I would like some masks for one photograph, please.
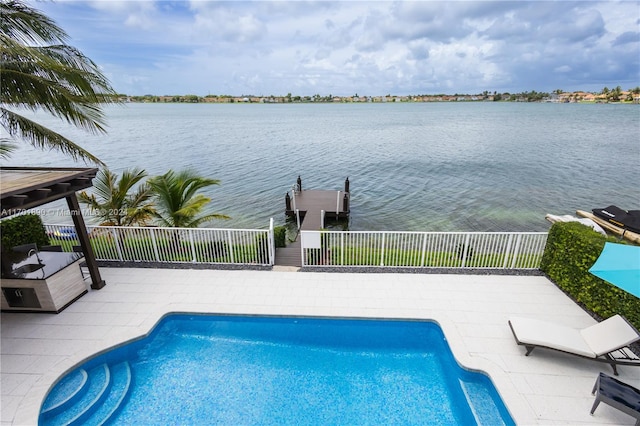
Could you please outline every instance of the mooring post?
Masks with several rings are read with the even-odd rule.
[[[291,199],[288,192],[287,192],[285,197],[286,211],[291,211]]]
[[[297,183],[298,191],[302,192],[302,183],[300,175],[299,175],[297,179]]]
[[[348,176],[345,181],[345,187],[344,191],[348,193],[350,188],[349,189],[350,184]]]
[[[344,212],[349,212],[349,198],[347,194],[345,193],[343,200],[343,208]]]

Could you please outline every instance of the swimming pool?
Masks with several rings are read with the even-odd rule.
[[[147,337],[121,346],[88,360],[67,374],[51,389],[42,406],[39,423],[43,425],[66,424],[273,424],[515,424],[487,375],[460,368],[453,357],[441,328],[433,322],[418,321],[170,314],[163,318]]]

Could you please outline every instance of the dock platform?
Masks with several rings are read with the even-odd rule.
[[[312,230],[316,231],[324,228],[324,219],[335,219],[348,218],[350,210],[349,207],[350,194],[349,189],[349,179],[345,179],[345,186],[344,191],[318,190],[303,190],[300,177],[298,177],[297,184],[291,192],[286,194],[286,207],[285,212],[288,216],[296,218],[296,212],[299,212],[301,223],[300,230]]]
[[[325,219],[341,219],[349,217],[350,206],[349,178],[345,180],[344,191],[320,190],[303,190],[300,175],[291,191],[287,193],[285,198],[286,206],[285,211],[286,215],[300,221],[298,230],[313,231],[319,231],[325,227]],[[300,233],[298,233],[295,240],[290,243],[285,247],[276,248],[276,266],[300,267],[302,263]]]

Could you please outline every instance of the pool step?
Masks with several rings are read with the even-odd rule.
[[[40,424],[45,425],[101,425],[107,422],[117,411],[129,393],[132,375],[129,363],[125,361],[114,365],[101,364],[85,373],[88,378],[83,386],[66,386],[70,388],[68,392],[64,389],[60,390],[61,394],[67,396],[55,397],[50,404],[46,404],[47,408],[41,411]],[[53,392],[58,393],[58,384]]]
[[[481,425],[489,424],[497,426],[502,426],[507,424],[505,422],[500,420],[505,418],[501,414],[499,409],[490,394],[485,387],[477,383],[471,382],[466,382],[460,379],[460,383],[470,408],[472,411],[476,424]]]
[[[121,405],[128,395],[131,386],[132,376],[129,363],[125,361],[111,366],[111,373],[112,382],[109,393],[100,406],[94,409],[89,417],[87,417],[83,424],[96,425],[105,425],[119,409]]]
[[[80,398],[88,390],[89,377],[87,371],[83,369],[78,369],[64,377],[56,386],[58,391],[50,397],[45,400],[41,413],[42,416],[50,417],[67,410],[73,405],[74,401]]]
[[[467,402],[469,408],[473,416],[476,425],[480,425],[482,424],[477,412],[476,408],[475,403],[471,394],[472,391],[468,388],[466,383],[462,379],[458,379],[465,398]]]

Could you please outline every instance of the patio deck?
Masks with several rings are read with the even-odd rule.
[[[600,405],[594,416],[588,415],[594,399],[591,390],[600,371],[612,374],[608,365],[540,349],[525,358],[523,348],[516,345],[507,322],[510,315],[541,317],[580,328],[593,324],[594,320],[543,276],[528,276],[397,274],[301,273],[270,271],[190,270],[102,268],[101,273],[110,284],[99,291],[92,290],[60,314],[1,313],[1,425],[36,425],[40,405],[46,393],[58,376],[87,356],[113,345],[144,334],[166,313],[174,311],[243,314],[272,314],[316,316],[433,319],[441,325],[457,360],[466,367],[485,371],[489,374],[514,418],[518,424],[634,424],[634,419],[604,404]],[[619,379],[640,387],[640,373],[637,368],[621,366]]]

